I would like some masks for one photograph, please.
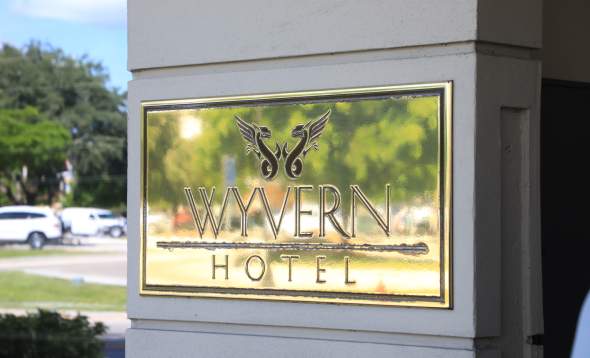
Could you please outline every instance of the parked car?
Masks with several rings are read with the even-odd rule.
[[[32,249],[41,249],[46,243],[51,241],[58,242],[62,237],[62,224],[51,209],[28,206],[9,206],[5,207],[0,207],[0,241],[6,242],[11,241],[17,241],[29,243]]]
[[[125,218],[115,215],[110,211],[105,209],[91,208],[66,208],[61,212],[60,216],[64,226],[64,230],[70,232],[74,235],[81,235],[85,236],[98,235],[108,235],[112,237],[122,237],[126,232],[126,222]]]

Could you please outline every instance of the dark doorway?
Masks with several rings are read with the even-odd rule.
[[[581,306],[590,287],[590,239],[588,230],[590,226],[590,203],[588,193],[590,181],[585,171],[590,169],[590,160],[587,149],[590,145],[590,84],[545,79],[542,84],[541,119],[541,191],[544,322],[545,328],[544,351],[546,357],[569,357],[575,332],[578,316]]]

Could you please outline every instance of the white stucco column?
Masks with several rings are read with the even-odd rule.
[[[435,1],[273,1],[257,0],[245,2],[128,0],[129,66],[134,78],[129,84],[128,255],[128,315],[133,324],[126,336],[126,350],[129,357],[363,357],[536,357],[542,354],[531,337],[542,332],[538,187],[540,62],[536,58],[541,45],[541,3],[536,0],[507,1],[463,0]],[[452,202],[452,309],[392,307],[147,296],[139,296],[140,170],[140,110],[142,101],[211,97],[440,82],[453,81]]]

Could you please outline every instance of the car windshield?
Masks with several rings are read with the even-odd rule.
[[[102,214],[98,214],[99,218],[104,219],[112,219],[117,217],[114,214],[110,213],[104,213]]]

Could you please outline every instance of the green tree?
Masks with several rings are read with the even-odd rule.
[[[27,107],[23,109],[12,110],[0,109],[0,190],[11,203],[18,204],[35,204],[39,196],[44,195],[47,203],[51,204],[59,188],[59,173],[64,170],[68,150],[71,144],[70,132],[60,124],[49,120],[41,116],[35,108]]]
[[[108,75],[101,64],[84,58],[77,59],[66,55],[60,50],[33,42],[21,50],[6,44],[0,49],[0,108],[23,109],[27,107],[34,107],[47,118],[68,129],[73,140],[68,152],[68,157],[74,166],[77,180],[73,195],[73,202],[77,204],[90,204],[110,206],[125,204],[126,182],[126,111],[125,94],[116,89],[107,88]]]

